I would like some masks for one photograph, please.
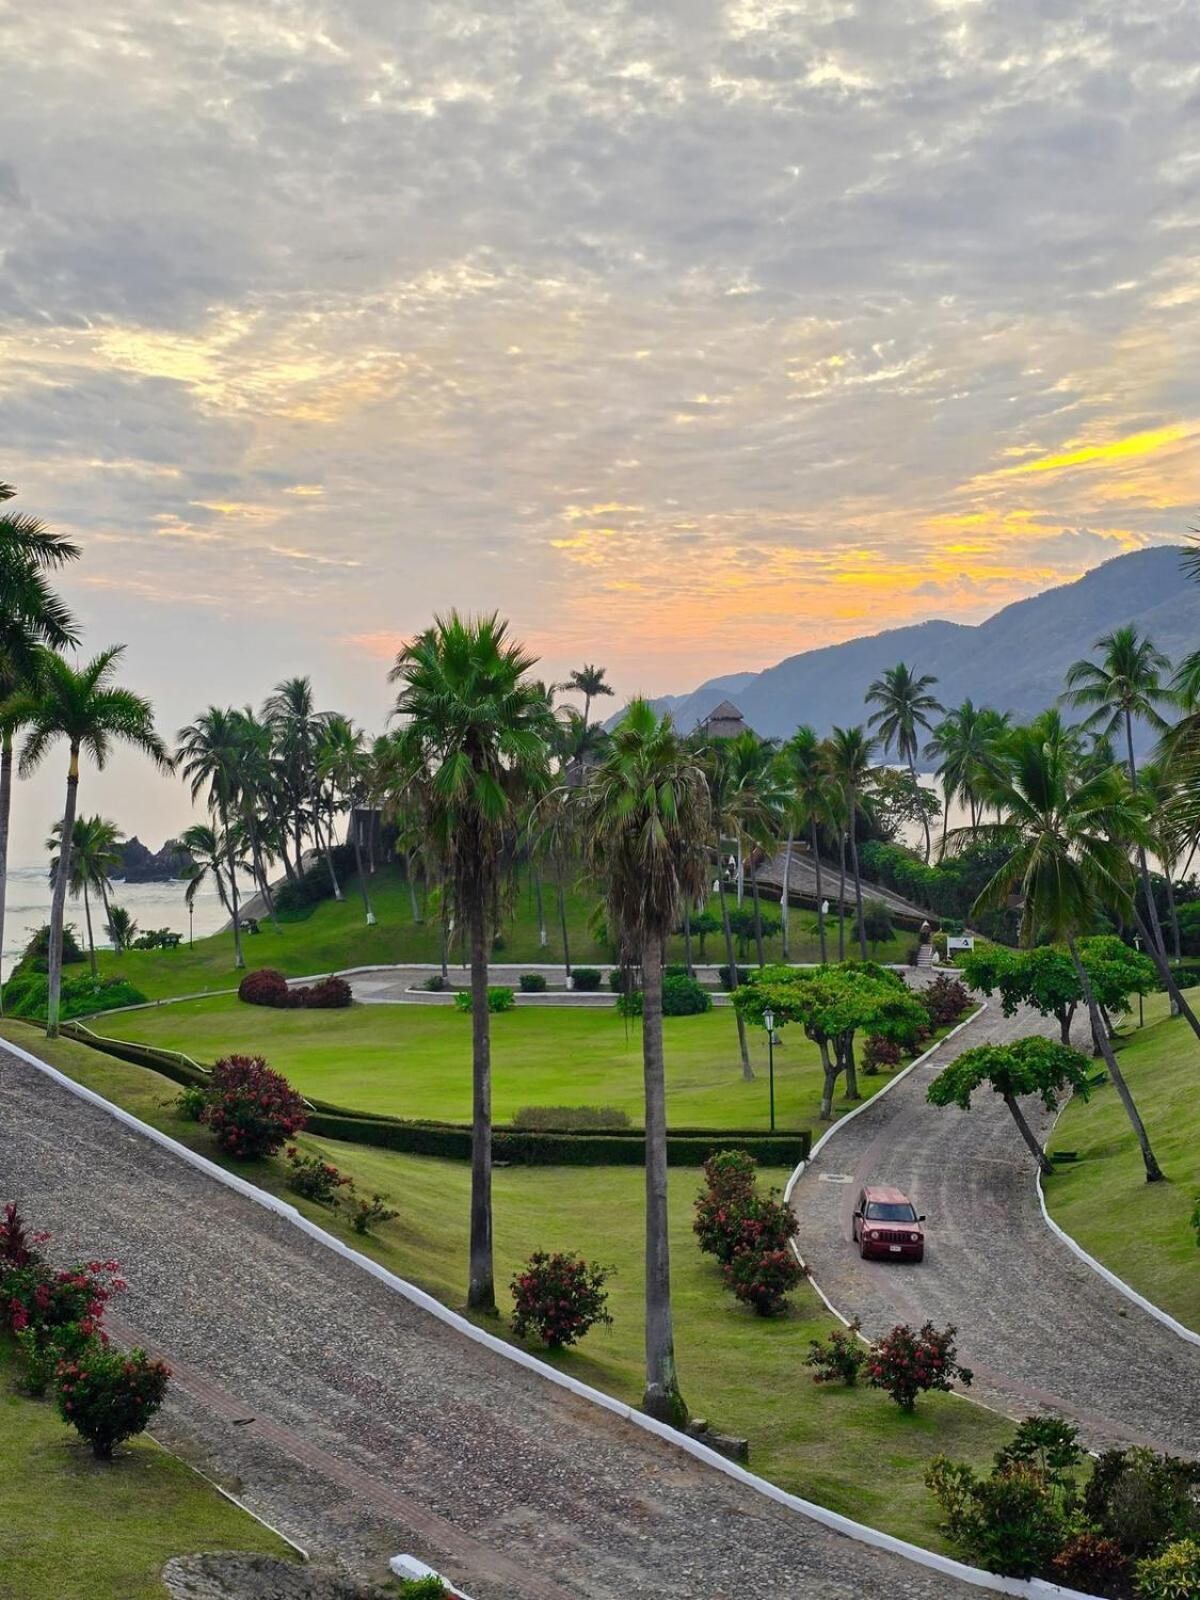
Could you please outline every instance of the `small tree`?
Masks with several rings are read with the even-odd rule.
[[[952,1324],[939,1331],[928,1321],[918,1332],[906,1325],[898,1325],[872,1347],[868,1370],[871,1387],[884,1389],[903,1410],[912,1411],[920,1393],[932,1390],[949,1391],[956,1376],[967,1386],[972,1382],[972,1372],[958,1365],[954,1341],[956,1330]]]
[[[980,1045],[963,1053],[940,1072],[927,1089],[927,1100],[938,1107],[953,1104],[966,1111],[976,1090],[986,1086],[1002,1097],[1026,1143],[1043,1173],[1052,1174],[1053,1167],[1018,1104],[1020,1096],[1037,1094],[1048,1109],[1053,1109],[1061,1092],[1069,1086],[1086,1097],[1088,1062],[1079,1051],[1036,1034],[1009,1044]]]
[[[510,1286],[514,1301],[512,1329],[519,1337],[533,1331],[549,1349],[559,1349],[575,1343],[597,1324],[611,1325],[612,1319],[608,1312],[605,1284],[612,1270],[568,1253],[535,1252],[524,1269],[514,1277]]]
[[[56,1377],[58,1408],[63,1420],[72,1425],[92,1447],[96,1459],[111,1460],[115,1445],[143,1431],[164,1401],[170,1370],[163,1362],[150,1359],[140,1348],[127,1353],[95,1344],[74,1360],[61,1363]]]
[[[260,1159],[271,1155],[306,1125],[304,1101],[282,1076],[269,1068],[263,1057],[232,1054],[214,1064],[201,1120],[211,1128],[221,1149],[240,1159]]]

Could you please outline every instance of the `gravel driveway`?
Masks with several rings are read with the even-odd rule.
[[[1040,1216],[1033,1163],[1002,1100],[987,1090],[977,1096],[970,1112],[927,1105],[927,1084],[956,1053],[981,1043],[1045,1030],[1045,1020],[1029,1010],[1007,1019],[994,1003],[930,1059],[834,1134],[799,1181],[792,1196],[800,1227],[797,1243],[819,1286],[841,1313],[861,1318],[865,1334],[878,1335],[897,1322],[956,1324],[961,1360],[975,1372],[976,1393],[1013,1416],[1044,1407],[1073,1418],[1092,1442],[1135,1442],[1200,1455],[1200,1348],[1187,1344],[1104,1283],[1055,1238]],[[901,1187],[927,1217],[928,1242],[923,1264],[863,1261],[851,1241],[851,1216],[858,1187],[867,1181]],[[1045,1134],[1053,1118],[1037,1103],[1024,1107],[1035,1129]]]
[[[58,1251],[119,1257],[131,1281],[115,1331],[167,1356],[177,1375],[158,1432],[307,1549],[338,1553],[369,1572],[391,1553],[409,1549],[448,1573],[479,1600],[740,1599],[748,1594],[792,1600],[963,1600],[980,1592],[854,1543],[745,1489],[667,1445],[470,1342],[268,1212],[215,1182],[0,1049],[0,1197],[18,1196],[31,1218],[54,1229]]]

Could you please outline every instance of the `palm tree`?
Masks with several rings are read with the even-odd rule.
[[[860,798],[869,781],[871,757],[876,743],[860,725],[845,729],[834,726],[826,747],[828,768],[842,795],[842,844],[843,856],[848,841],[853,876],[860,957],[865,962],[868,958],[866,935],[863,923],[863,896],[856,835]],[[838,958],[844,958],[844,948]]]
[[[374,926],[376,919],[370,900],[361,848],[361,833],[356,820],[356,813],[366,802],[373,760],[365,748],[364,734],[355,728],[349,719],[339,714],[332,714],[326,719],[316,754],[317,777],[326,780],[348,814],[347,828],[354,851],[356,873],[364,906],[366,926]]]
[[[278,930],[269,866],[277,856],[283,856],[286,833],[281,823],[281,809],[273,758],[273,734],[269,725],[257,717],[250,705],[233,714],[233,736],[238,745],[236,796],[238,815],[235,833],[240,833],[249,861],[250,870],[271,920]]]
[[[582,724],[585,731],[589,728],[590,705],[593,699],[602,696],[612,697],[615,692],[606,680],[606,668],[586,663],[582,668],[572,671],[568,680],[558,686],[562,690],[582,694],[584,698],[584,709],[582,715]]]
[[[72,899],[83,898],[90,967],[93,978],[98,975],[90,903],[90,891],[95,890],[100,894],[111,936],[109,897],[112,873],[121,867],[123,860],[120,842],[125,836],[116,824],[97,815],[92,817],[76,817],[73,830],[68,877],[68,891]],[[51,852],[50,877],[52,883],[56,880],[60,866],[62,824],[55,822],[46,847]]]
[[[185,905],[191,910],[198,892],[207,880],[211,879],[223,907],[232,916],[232,905],[225,879],[230,857],[230,846],[224,836],[217,833],[210,824],[198,823],[187,827],[180,836],[180,842],[191,858],[191,864],[181,873],[187,884],[185,892]]]
[[[130,950],[139,931],[138,925],[128,910],[116,905],[111,905],[108,915],[109,931],[114,950],[121,952]]]
[[[738,767],[733,750],[733,739],[716,738],[701,750],[698,757],[708,789],[710,815],[717,870],[717,884],[730,990],[737,985],[737,967],[728,904],[725,866],[722,855],[725,840],[736,838],[740,843],[744,821],[743,812],[748,796],[738,785]],[[742,1073],[744,1080],[752,1080],[755,1075],[751,1064],[745,1021],[741,1011],[735,1010]]]
[[[785,849],[784,884],[781,902],[783,959],[790,960],[789,914],[790,902],[788,890],[795,832],[807,830],[816,881],[815,887],[820,961],[827,962],[827,944],[823,903],[822,866],[819,848],[819,829],[830,824],[829,795],[829,778],[820,741],[811,727],[801,726],[782,747],[779,758],[782,783],[790,795],[787,842]]]
[[[473,1030],[473,1143],[468,1306],[495,1312],[492,1234],[490,1020],[488,1005],[488,956],[521,809],[546,782],[552,714],[544,689],[529,677],[536,659],[508,637],[508,626],[495,615],[467,619],[452,610],[400,651],[389,679],[401,685],[394,711],[408,720],[400,735],[412,772],[421,774],[427,834],[439,852],[456,918],[465,924],[470,944]]]
[[[61,837],[64,842],[52,896],[48,966],[47,1037],[57,1036],[62,972],[62,933],[79,783],[81,754],[86,751],[102,770],[115,743],[123,743],[144,751],[164,772],[172,770],[171,758],[153,726],[151,705],[146,699],[111,682],[125,647],[115,646],[103,651],[77,670],[61,657],[47,650],[42,653],[33,688],[15,697],[17,713],[28,727],[19,764],[22,777],[33,772],[59,738],[66,739],[70,751]]]
[[[972,831],[978,824],[978,780],[994,751],[998,730],[995,723],[998,714],[979,708],[968,698],[957,707],[947,711],[942,721],[933,730],[925,748],[926,757],[937,761],[936,774],[942,787],[943,799],[942,849],[945,850],[950,805],[956,800],[969,807]]]
[[[920,730],[930,731],[930,716],[944,709],[929,691],[938,680],[932,675],[916,676],[905,663],[888,669],[870,685],[866,693],[866,702],[879,708],[868,718],[868,726],[876,729],[885,752],[895,748],[900,759],[907,763],[913,782],[917,781],[916,763],[920,740]],[[931,851],[929,820],[924,818],[925,860],[929,862]]]
[[[320,821],[322,806],[321,785],[316,770],[316,753],[323,731],[324,717],[316,711],[311,679],[304,675],[281,681],[264,704],[263,716],[275,735],[281,775],[288,791],[291,828],[295,844],[297,872],[302,869],[304,835],[310,827],[317,853],[324,856],[335,898],[344,899],[330,849],[323,835]]]
[[[232,709],[210,706],[189,725],[179,730],[176,760],[195,800],[207,788],[207,802],[210,810],[217,819],[226,851],[226,877],[229,889],[236,969],[242,969],[245,965],[241,941],[240,911],[236,869],[237,850],[232,821],[239,799],[243,758],[245,749],[244,724],[240,713]]]
[[[1079,954],[1078,939],[1091,931],[1103,906],[1127,910],[1131,900],[1131,871],[1124,841],[1146,839],[1140,806],[1114,768],[1081,782],[1074,771],[1067,737],[1046,738],[1045,728],[1035,724],[1011,732],[1000,764],[985,780],[986,799],[999,813],[1000,821],[980,827],[985,840],[1007,850],[1007,859],[977,898],[975,911],[1004,909],[1014,890],[1022,896],[1021,942],[1028,947],[1041,930],[1068,946],[1089,1014],[1093,1035],[1137,1137],[1148,1182],[1163,1177],[1132,1095],[1117,1062],[1089,978]]]
[[[682,909],[695,901],[707,881],[709,820],[706,778],[667,717],[659,718],[644,699],[633,700],[613,735],[610,749],[592,776],[584,796],[585,835],[592,864],[605,886],[609,921],[620,936],[623,956],[641,964],[643,996],[643,1043],[646,1200],[646,1294],[645,1319],[646,1379],[643,1408],[651,1415],[680,1428],[688,1420],[676,1373],[671,1308],[667,1197],[666,1120],[662,1016],[663,947]]]

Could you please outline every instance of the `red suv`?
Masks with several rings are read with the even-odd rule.
[[[862,1258],[891,1257],[921,1261],[924,1254],[924,1233],[921,1225],[925,1219],[900,1190],[888,1187],[864,1187],[859,1194],[853,1217],[853,1240],[859,1245]]]

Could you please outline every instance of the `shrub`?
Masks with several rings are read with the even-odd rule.
[[[682,974],[664,977],[662,993],[662,1010],[664,1016],[681,1016],[702,1014],[712,1010],[712,996],[693,978]]]
[[[342,976],[330,975],[301,990],[303,1007],[311,1009],[337,1009],[349,1007],[353,998],[351,985]]]
[[[451,987],[446,977],[440,973],[436,973],[427,978],[420,986],[425,990],[431,992],[444,992]]]
[[[721,988],[727,992],[750,981],[751,973],[749,968],[739,966],[732,969],[727,963],[718,967],[718,975]]]
[[[247,972],[239,983],[238,997],[243,1003],[276,1008],[287,1008],[289,991],[287,981],[283,974],[275,969],[263,968]]]
[[[575,991],[595,991],[600,989],[602,979],[602,975],[599,969],[588,967],[577,967],[572,970],[572,986]]]
[[[165,927],[159,929],[147,930],[134,939],[131,948],[138,950],[162,949],[166,950],[178,948],[181,943],[182,934]]]
[[[1194,1495],[1200,1481],[1200,1464],[1158,1454],[1144,1446],[1104,1451],[1097,1459],[1084,1494],[1084,1512],[1100,1531],[1118,1542],[1126,1556],[1140,1558],[1165,1541],[1200,1531],[1200,1512]]]
[[[777,1314],[786,1307],[786,1294],[802,1280],[803,1272],[793,1252],[787,1246],[780,1248],[743,1247],[735,1250],[730,1259],[723,1263],[722,1271],[726,1284],[738,1300],[753,1307],[755,1313],[763,1317]]]
[[[970,1560],[992,1572],[1026,1579],[1046,1571],[1063,1544],[1066,1528],[1065,1518],[1043,1475],[1030,1466],[1016,1464],[994,1470],[989,1478],[978,1479],[969,1466],[937,1456],[925,1476],[944,1513],[946,1535]]]
[[[25,1384],[30,1394],[38,1398],[44,1396],[55,1378],[59,1365],[64,1361],[76,1361],[107,1343],[107,1336],[101,1328],[91,1324],[69,1323],[58,1327],[48,1328],[26,1327],[15,1337],[24,1365]]]
[[[338,1190],[352,1184],[352,1180],[342,1175],[337,1167],[324,1161],[318,1156],[303,1156],[295,1146],[287,1149],[288,1171],[286,1181],[289,1190],[315,1202],[336,1207],[339,1202]]]
[[[611,968],[608,974],[608,983],[611,990],[616,996],[637,988],[637,972],[634,967],[622,965]]]
[[[17,970],[46,973],[48,969],[50,934],[49,924],[45,924],[34,931],[22,952]],[[85,959],[85,954],[79,942],[75,929],[72,925],[64,925],[62,937],[62,960],[64,965],[82,963]]]
[[[389,1196],[374,1192],[368,1200],[355,1194],[350,1197],[350,1224],[354,1232],[361,1235],[369,1233],[374,1225],[394,1219],[399,1215],[398,1211],[390,1207],[388,1203]]]
[[[179,1116],[185,1120],[198,1122],[202,1120],[204,1110],[207,1103],[205,1088],[199,1084],[188,1084],[183,1087],[173,1101],[169,1102]]]
[[[271,1070],[263,1057],[235,1054],[218,1061],[213,1068],[202,1119],[212,1130],[221,1149],[241,1159],[261,1159],[275,1153],[282,1144],[305,1126],[306,1117],[303,1100],[281,1075]]]
[[[728,1150],[715,1153],[704,1162],[704,1172],[709,1186],[696,1197],[693,1228],[702,1252],[715,1254],[722,1261],[732,1254],[735,1237],[746,1209],[755,1198],[757,1162],[743,1150]]]
[[[1115,1540],[1089,1531],[1081,1531],[1070,1536],[1052,1561],[1052,1575],[1055,1581],[1092,1595],[1103,1596],[1126,1594],[1129,1563]]]
[[[691,977],[692,975],[688,970],[686,963],[667,963],[663,969],[663,974],[664,980],[676,977]]]
[[[290,920],[300,920],[309,915],[316,905],[332,897],[334,892],[326,860],[322,859],[314,862],[297,880],[284,883],[274,893],[276,910]],[[338,844],[330,852],[340,884],[344,883],[354,870],[353,846]]]
[[[126,1287],[115,1261],[96,1261],[76,1264],[67,1269],[55,1271],[39,1258],[20,1268],[13,1268],[0,1275],[0,1284],[6,1316],[12,1332],[19,1335],[28,1328],[38,1331],[62,1328],[76,1323],[89,1333],[98,1329],[108,1301]]]
[[[615,1006],[619,1014],[626,1019],[633,1020],[639,1019],[643,1016],[644,1006],[644,995],[640,989],[618,993],[615,999]]]
[[[440,1578],[434,1575],[427,1575],[419,1578],[399,1580],[394,1592],[399,1600],[444,1600],[450,1592]]]
[[[102,1348],[91,1348],[77,1359],[60,1363],[56,1376],[58,1408],[63,1420],[72,1425],[91,1446],[96,1459],[111,1459],[115,1445],[143,1431],[163,1403],[170,1373],[164,1362],[152,1360],[138,1348],[128,1353]]]
[[[532,1332],[552,1350],[576,1343],[596,1324],[611,1324],[604,1286],[612,1270],[567,1253],[535,1252],[522,1272],[516,1275],[510,1285],[514,1300],[511,1328],[520,1337]]]
[[[515,1002],[514,990],[506,986],[489,986],[487,993],[488,1012],[499,1014],[513,1009]],[[455,1008],[466,1015],[473,1011],[473,996],[470,990],[464,990],[455,994]]]
[[[1140,1600],[1194,1600],[1200,1592],[1200,1542],[1190,1537],[1172,1542],[1158,1555],[1138,1562],[1135,1571],[1135,1591]]]
[[[547,981],[545,975],[541,973],[524,973],[519,976],[519,988],[522,993],[541,993],[547,990]]]
[[[1082,1463],[1084,1453],[1078,1442],[1078,1430],[1072,1425],[1055,1417],[1032,1415],[1018,1424],[1013,1439],[995,1454],[996,1467],[1003,1469],[1013,1465],[1029,1466],[1040,1472],[1051,1485],[1065,1492],[1070,1485],[1070,1475]]]
[[[5,1205],[0,1222],[0,1279],[9,1271],[34,1265],[42,1260],[39,1246],[51,1238],[48,1232],[30,1232],[20,1213],[17,1202],[10,1202]]]
[[[89,973],[63,979],[60,995],[60,1019],[67,1020],[118,1007],[143,1003],[146,996],[125,979],[107,977],[94,978]],[[44,1021],[47,1013],[48,979],[38,972],[15,975],[4,988],[4,1006],[9,1016],[25,1020]]]
[[[624,1129],[630,1126],[629,1114],[620,1108],[588,1106],[521,1107],[512,1118],[513,1128],[543,1131],[560,1131],[603,1128]]]
[[[938,974],[924,990],[922,997],[929,1010],[931,1021],[934,1027],[946,1027],[958,1021],[971,1004],[971,998],[968,990],[960,981],[945,974]]]
[[[870,1034],[865,1041],[862,1058],[863,1071],[868,1075],[873,1075],[882,1070],[889,1070],[899,1065],[903,1054],[901,1046],[898,1042],[884,1037],[878,1034]]]
[[[869,899],[864,902],[861,923],[862,931],[869,942],[875,944],[892,940],[895,931],[891,913],[885,903],[876,899]],[[855,938],[859,934],[857,921],[855,927]]]
[[[954,1341],[955,1329],[952,1324],[939,1331],[928,1321],[917,1333],[908,1325],[897,1325],[872,1348],[869,1369],[871,1386],[885,1390],[902,1409],[913,1411],[919,1393],[931,1390],[949,1391],[956,1374],[966,1385],[971,1382],[971,1372],[957,1365]]]
[[[815,1383],[840,1383],[848,1387],[855,1386],[862,1370],[869,1358],[869,1351],[858,1337],[861,1324],[856,1318],[846,1329],[834,1329],[826,1342],[815,1339],[810,1340],[806,1365],[815,1369],[813,1379]]]

